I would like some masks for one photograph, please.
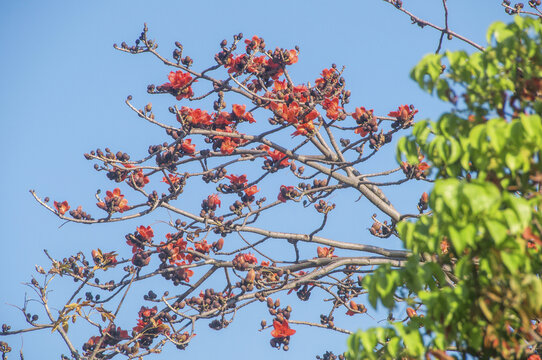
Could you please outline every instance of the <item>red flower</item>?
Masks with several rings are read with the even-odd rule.
[[[317,249],[317,253],[318,257],[319,258],[336,257],[336,255],[333,255],[334,249],[333,247],[319,247],[318,245]]]
[[[193,276],[194,272],[189,268],[185,268],[181,267],[175,271],[176,273],[183,281],[188,282],[190,277]],[[183,261],[177,264],[179,266],[183,266],[188,265]]]
[[[261,264],[261,266],[264,266],[268,267],[270,265],[269,261],[262,261]]]
[[[215,210],[217,206],[219,207],[221,206],[221,202],[217,194],[212,194],[208,196],[207,201],[208,207],[213,210]]]
[[[283,153],[277,150],[272,151],[268,150],[267,151],[268,154],[276,165],[278,163],[278,168],[284,168],[290,165],[287,156]]]
[[[248,181],[245,174],[239,176],[231,175],[226,175],[225,177],[230,180],[231,185],[242,186],[244,187],[248,182]]]
[[[395,117],[399,120],[404,122],[412,119],[414,115],[419,111],[417,110],[413,110],[407,105],[403,105],[399,107],[397,111],[393,111],[388,114],[388,116]]]
[[[297,63],[298,61],[298,54],[296,50],[290,50],[286,52],[285,64],[287,65],[291,65]]]
[[[245,194],[250,197],[251,196],[252,196],[258,192],[259,192],[259,190],[256,185],[254,185],[244,190]]]
[[[310,93],[308,89],[305,85],[298,85],[293,87],[293,91],[294,97],[298,97],[299,101],[299,102],[304,103],[308,101],[309,99],[306,97],[310,95]]]
[[[209,253],[210,249],[212,245],[207,243],[206,239],[202,241],[194,243],[195,247],[195,250],[201,253],[205,254]]]
[[[315,129],[314,125],[315,124],[311,121],[305,123],[297,125],[296,127],[296,131],[291,134],[293,136],[302,135],[307,136],[313,133]]]
[[[281,322],[274,320],[273,325],[274,329],[271,333],[271,336],[275,338],[279,338],[288,337],[296,333],[296,330],[291,329],[289,326],[288,321],[285,319]]]
[[[245,39],[245,44],[247,44],[247,49],[251,48],[255,49],[259,48],[261,41],[261,39],[257,36],[253,36],[251,40],[247,39]]]
[[[228,58],[224,66],[230,69],[228,69],[228,73],[240,73],[243,69],[246,63],[246,54],[242,54],[235,57],[231,56],[232,57]]]
[[[225,138],[221,143],[220,150],[222,154],[232,154],[235,149],[238,145],[232,138]]]
[[[189,259],[185,253],[187,243],[182,237],[175,239],[174,235],[169,233],[165,235],[168,240],[168,244],[166,246],[162,241],[160,250],[167,250],[167,254],[169,259],[169,263],[179,265],[181,260],[187,259],[191,264],[192,258]]]
[[[536,354],[534,354],[530,355],[527,359],[528,360],[541,360],[541,357],[540,356]]]
[[[374,109],[368,110],[364,107],[358,107],[355,109],[355,113],[351,116],[358,122],[365,122],[369,120],[373,117],[373,111],[374,113]]]
[[[342,109],[342,107],[339,107],[339,98],[337,97],[332,98],[334,99],[327,99],[327,98],[323,101],[321,105],[326,111],[326,116],[330,119],[336,120],[339,116],[339,109]]]
[[[289,186],[281,185],[279,194],[277,197],[278,200],[282,202],[286,202],[289,198],[289,193],[293,191],[294,191],[294,186]]]
[[[298,116],[301,109],[298,104],[297,102],[292,102],[288,107],[287,105],[283,104],[282,112],[283,110],[282,116],[285,121],[291,124],[294,124],[298,122],[298,120],[297,116]]]
[[[195,126],[208,126],[212,125],[212,119],[210,114],[203,110],[199,109],[193,109],[186,107],[182,107],[180,112],[184,119],[191,124]],[[177,120],[181,123],[181,119],[178,115]]]
[[[430,168],[430,167],[427,163],[422,161],[424,158],[423,154],[418,157],[419,163],[417,166],[418,169],[422,171],[424,171]]]
[[[193,144],[191,143],[191,139],[187,139],[185,140],[184,140],[181,146],[181,148],[185,153],[190,155],[195,153],[195,144]]]
[[[321,74],[322,78],[319,78],[315,80],[316,85],[318,86],[322,85],[327,81],[328,81],[332,78],[335,73],[335,70],[333,69],[323,69]]]
[[[232,106],[233,112],[238,118],[242,118],[243,114],[245,113],[246,105],[241,105],[235,104]]]
[[[147,241],[150,241],[152,237],[154,237],[153,229],[149,226],[145,227],[143,225],[135,229],[137,230],[137,231],[142,238]]]
[[[121,213],[131,208],[127,205],[127,201],[121,193],[120,188],[114,188],[113,192],[109,191],[106,192],[106,197],[103,202],[100,202],[96,204],[99,207],[104,210],[113,212],[117,211]]]
[[[253,116],[251,112],[246,112],[243,116],[243,120],[250,123],[255,123],[256,121]]]
[[[54,206],[59,214],[62,215],[64,215],[70,208],[67,201],[64,201],[61,203],[54,201]]]
[[[220,112],[220,113],[216,115],[214,122],[215,125],[219,127],[230,125],[234,122],[230,121],[230,114],[227,112]]]
[[[172,174],[168,174],[168,178],[164,177],[163,178],[161,182],[167,183],[168,184],[170,183],[174,185],[178,183],[180,180],[180,178],[179,177]],[[168,180],[169,177],[169,182]]]
[[[274,92],[278,92],[278,91],[287,89],[288,87],[286,80],[281,80],[283,81],[278,80],[274,82],[273,88]]]
[[[257,264],[257,258],[252,254],[250,253],[246,253],[248,254],[242,254],[243,258],[246,263],[253,264]]]
[[[180,70],[175,72],[170,72],[168,78],[170,82],[162,85],[161,87],[169,91],[172,95],[176,96],[177,101],[183,98],[189,98],[194,95],[192,89],[189,84],[198,80],[192,81],[192,76],[188,73],[184,73]]]
[[[143,173],[142,169],[139,169],[139,170],[131,175],[132,182],[138,187],[141,188],[145,186],[146,184],[150,182],[149,178],[143,174]]]
[[[367,135],[368,134],[368,130],[367,132],[363,127],[359,127],[354,130],[354,131],[356,134],[360,134],[361,137],[363,137]]]

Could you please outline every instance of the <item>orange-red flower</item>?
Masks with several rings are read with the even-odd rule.
[[[186,121],[196,127],[201,126],[208,126],[212,125],[212,119],[211,115],[207,113],[208,112],[203,110],[199,109],[193,109],[186,107],[182,107],[180,111],[181,114]],[[180,123],[181,118],[178,115],[177,119]]]
[[[239,186],[243,186],[248,183],[248,181],[245,174],[239,176],[233,175],[226,175],[225,177],[231,181],[229,182],[233,185]]]
[[[150,182],[149,178],[143,174],[143,173],[142,169],[140,169],[136,172],[135,172],[131,175],[131,179],[133,183],[134,184],[138,187],[141,188],[145,186],[146,184]]]
[[[226,112],[221,112],[215,115],[214,124],[218,127],[220,127],[230,125],[233,123],[230,119],[231,118],[230,113]]]
[[[249,123],[253,123],[256,121],[250,112],[245,112],[246,108],[246,105],[242,105],[234,104],[232,107],[232,111],[238,119],[249,122]]]
[[[273,87],[274,92],[277,92],[281,90],[284,90],[288,88],[288,84],[287,84],[286,80],[281,80],[283,81],[278,80],[274,82]]]
[[[146,227],[142,225],[140,227],[136,228],[136,229],[139,234],[144,240],[149,241],[154,235],[153,229],[149,226]]]
[[[175,271],[176,273],[183,281],[188,282],[189,282],[191,275],[192,277],[194,273],[190,268],[186,268],[180,267]],[[188,265],[183,261],[177,264],[179,266],[183,266]]]
[[[163,182],[169,184],[171,184],[170,183],[174,185],[178,183],[180,180],[180,178],[179,177],[172,174],[168,174],[168,178],[164,177],[163,178],[161,182]],[[168,180],[169,177],[169,182]]]
[[[56,201],[54,201],[54,206],[59,214],[62,215],[64,215],[70,208],[67,201],[64,201],[60,203]]]
[[[277,150],[267,150],[268,155],[270,156],[274,163],[279,165],[277,166],[280,168],[284,168],[290,165],[288,158],[285,154]]]
[[[397,111],[393,111],[388,114],[388,116],[395,117],[399,120],[402,121],[407,121],[412,119],[414,115],[419,111],[417,110],[413,110],[407,105],[403,105],[399,107]]]
[[[331,99],[326,98],[322,103],[322,107],[326,110],[326,115],[329,119],[336,120],[339,116],[339,109],[342,109],[342,107],[339,107],[339,97],[335,97]]]
[[[334,249],[334,247],[322,247],[318,246],[317,248],[317,252],[318,258],[336,257],[336,255],[333,255]]]
[[[353,131],[357,134],[360,134],[361,137],[363,137],[367,135],[368,133],[369,132],[364,129],[364,128],[360,126],[360,127],[357,128]]]
[[[424,171],[430,168],[430,167],[427,163],[422,161],[424,158],[423,154],[418,157],[419,163],[417,166],[418,169],[422,171]]]
[[[289,186],[281,185],[279,193],[277,197],[278,200],[282,202],[286,202],[289,198],[288,196],[290,192],[295,191],[294,186]]]
[[[282,322],[277,321],[279,320],[274,320],[273,325],[274,329],[271,333],[271,336],[275,338],[279,338],[288,337],[296,333],[296,330],[291,329],[289,326],[288,322],[285,318]]]
[[[294,64],[298,62],[298,55],[297,51],[292,49],[286,52],[286,57],[284,62],[286,65],[290,65]]]
[[[296,125],[296,131],[291,134],[293,136],[302,135],[307,136],[313,133],[315,129],[314,124],[312,121],[307,122],[302,124]]]
[[[168,78],[170,82],[162,85],[161,88],[165,89],[175,96],[177,100],[181,100],[183,98],[189,98],[194,95],[190,84],[197,81],[197,80],[192,81],[192,77],[188,72],[184,74],[181,70],[169,73]]]
[[[261,39],[257,36],[253,36],[252,39],[245,39],[245,44],[247,44],[247,49],[251,48],[255,49],[259,48],[261,41]]]
[[[236,142],[230,138],[224,138],[226,139],[222,140],[220,147],[220,150],[222,154],[232,154],[236,147],[238,146]]]
[[[364,107],[358,107],[355,109],[355,113],[351,116],[358,122],[364,122],[370,120],[373,116],[374,109],[368,110]]]
[[[242,118],[243,114],[245,113],[246,105],[241,105],[235,104],[232,106],[233,112],[238,118]]]
[[[252,196],[258,192],[259,192],[259,190],[256,185],[254,185],[244,190],[245,194],[250,197],[251,196]]]
[[[207,201],[208,207],[213,210],[215,210],[217,206],[220,207],[221,205],[221,201],[218,196],[217,194],[212,194],[208,196]]]
[[[319,78],[315,80],[316,85],[319,86],[321,86],[326,83],[325,82],[330,80],[333,76],[335,74],[335,70],[333,69],[323,69],[321,74],[322,78]]]
[[[212,245],[207,243],[206,239],[202,241],[194,243],[195,249],[197,251],[204,254],[210,253],[209,252]]]
[[[187,154],[192,155],[190,154],[194,154],[195,150],[195,144],[193,144],[191,143],[191,139],[185,139],[181,145],[181,149]]]
[[[124,195],[122,195],[119,188],[115,188],[112,193],[111,191],[106,191],[106,196],[104,202],[100,202],[95,205],[104,210],[113,212],[117,211],[121,213],[131,208],[127,204],[127,199],[124,199]]]

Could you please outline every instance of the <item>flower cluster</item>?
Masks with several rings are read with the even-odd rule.
[[[130,209],[127,203],[127,199],[124,199],[124,195],[122,195],[119,188],[115,188],[113,192],[109,191],[106,192],[106,196],[103,202],[100,202],[96,204],[98,207],[110,213],[118,212],[122,213]]]
[[[410,164],[406,162],[401,162],[401,168],[408,179],[413,178],[417,180],[424,179],[426,178],[428,171],[430,167],[427,163],[423,161],[424,157],[422,154],[418,158],[419,164]]]
[[[115,326],[113,323],[106,328],[102,330],[102,336],[93,336],[84,344],[82,348],[86,355],[90,355],[94,351],[96,347],[100,344],[100,349],[104,349],[109,346],[113,346],[117,344],[121,341],[130,338],[127,331]]]
[[[418,112],[413,105],[407,106],[409,105],[401,105],[397,111],[393,111],[388,114],[388,116],[395,117],[396,121],[392,125],[393,128],[401,128],[405,129],[413,125],[413,119],[414,115]]]
[[[374,109],[368,110],[364,107],[357,107],[354,114],[352,116],[356,121],[359,126],[354,132],[361,135],[363,137],[370,133],[374,133],[378,131],[378,124],[376,119],[373,114]]]
[[[232,262],[233,265],[235,269],[242,271],[249,269],[250,265],[254,265],[257,264],[257,260],[255,256],[250,253],[240,253],[235,256],[235,257]]]
[[[157,308],[156,306],[152,308],[142,307],[138,313],[139,318],[136,325],[133,329],[134,333],[139,335],[138,342],[140,346],[144,348],[148,348],[152,343],[154,338],[163,333],[169,333],[169,327],[163,323],[161,319],[155,319],[157,312]]]
[[[193,96],[193,91],[191,85],[192,83],[198,80],[193,80],[191,75],[187,72],[183,72],[179,69],[178,71],[169,73],[168,78],[169,82],[159,86],[157,88],[158,91],[168,92],[169,93],[176,97],[177,100],[180,100],[184,98],[189,98]]]
[[[127,241],[125,242],[130,246],[132,246],[132,253],[136,253],[136,252],[144,250],[146,245],[150,244],[154,235],[153,229],[149,226],[146,227],[142,225],[137,228],[135,234],[129,234],[125,236]]]
[[[278,193],[277,199],[282,202],[285,202],[290,199],[293,199],[299,196],[300,194],[295,188],[294,186],[289,186],[281,185],[279,195]]]

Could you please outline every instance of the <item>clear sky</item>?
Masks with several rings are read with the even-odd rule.
[[[384,115],[403,104],[413,104],[420,110],[417,119],[436,116],[447,107],[419,90],[407,74],[424,54],[436,51],[439,33],[410,24],[409,18],[381,0],[329,1],[147,1],[47,1],[0,1],[0,29],[3,35],[0,65],[2,84],[0,88],[0,147],[4,155],[3,196],[0,212],[3,233],[0,259],[0,323],[8,323],[14,328],[23,325],[21,313],[9,304],[21,306],[26,292],[32,294],[22,283],[29,282],[35,264],[48,265],[43,249],[47,248],[54,257],[61,258],[82,250],[88,254],[92,249],[119,250],[122,257],[130,254],[123,237],[143,221],[120,224],[85,225],[69,224],[59,228],[62,222],[35,202],[27,190],[32,189],[54,200],[68,200],[73,207],[80,205],[98,215],[93,194],[99,188],[105,191],[114,187],[83,158],[82,154],[98,147],[127,151],[135,157],[146,153],[147,146],[165,141],[164,133],[139,119],[122,102],[131,93],[139,107],[152,100],[157,112],[172,122],[166,108],[176,102],[171,96],[156,97],[146,94],[147,83],[162,84],[170,70],[148,55],[133,56],[115,51],[112,44],[136,40],[145,21],[161,51],[169,56],[177,39],[183,44],[187,55],[195,59],[195,69],[211,65],[220,41],[240,32],[263,37],[270,48],[301,46],[300,61],[289,70],[297,83],[312,81],[333,63],[346,66],[345,78],[352,93],[351,106],[374,108],[377,115]],[[271,319],[262,303],[243,311],[229,328],[217,333],[201,321],[196,337],[182,355],[198,360],[219,354],[224,358],[296,359],[311,358],[329,349],[337,353],[345,349],[346,336],[319,329],[297,326],[288,353],[269,347],[270,331],[258,332],[260,319]],[[484,45],[487,25],[496,20],[510,21],[497,0],[449,0],[450,28]],[[340,206],[325,236],[398,248],[398,242],[382,243],[371,238],[366,229],[370,224],[367,217],[375,211],[365,202],[353,203],[350,199]],[[67,352],[58,335],[44,332],[24,335],[24,359],[57,358],[61,352]],[[405,0],[404,5],[422,18],[441,25],[443,20],[441,1]],[[410,210],[424,188],[420,183],[387,192],[400,210]],[[320,311],[314,302],[298,303],[293,295],[281,297],[282,303],[295,305],[292,318],[318,322]],[[140,291],[132,294],[121,327],[130,329],[134,326],[137,310],[143,303]],[[277,230],[304,222],[293,207],[279,222],[267,219],[267,224]],[[344,316],[335,323],[353,329],[376,325],[368,315],[348,319]],[[198,207],[207,190],[192,188],[178,206]],[[74,283],[58,282],[52,298],[59,307]],[[391,168],[395,164],[392,150],[380,154],[375,167]],[[169,220],[167,213],[151,214],[143,223],[160,229],[160,220]],[[16,354],[21,346],[21,336],[6,338]],[[170,286],[164,281],[147,284],[159,294]],[[455,40],[444,44],[446,49],[470,48]],[[74,325],[75,339],[89,338],[90,333],[79,334]],[[370,310],[370,314],[380,320],[386,315]],[[268,197],[277,196],[274,189]]]

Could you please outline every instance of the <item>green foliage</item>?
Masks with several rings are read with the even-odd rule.
[[[406,321],[390,321],[387,326],[358,332],[349,338],[347,357],[351,359],[421,358],[430,354],[461,353],[477,358],[522,358],[535,350],[540,335],[533,330],[533,322],[542,319],[542,243],[540,239],[542,230],[541,201],[542,166],[539,161],[542,154],[542,23],[534,19],[517,17],[512,24],[495,23],[490,26],[487,38],[490,45],[485,52],[468,55],[465,51],[447,52],[443,55],[427,55],[412,71],[411,76],[425,90],[452,104],[452,110],[442,115],[436,122],[421,121],[416,124],[411,135],[398,141],[397,159],[415,163],[421,153],[431,166],[436,180],[429,199],[430,212],[413,221],[404,220],[395,227],[406,248],[412,251],[406,265],[398,270],[383,265],[363,280],[371,306],[380,304],[393,311],[397,295],[401,297],[421,315],[410,314]]]

